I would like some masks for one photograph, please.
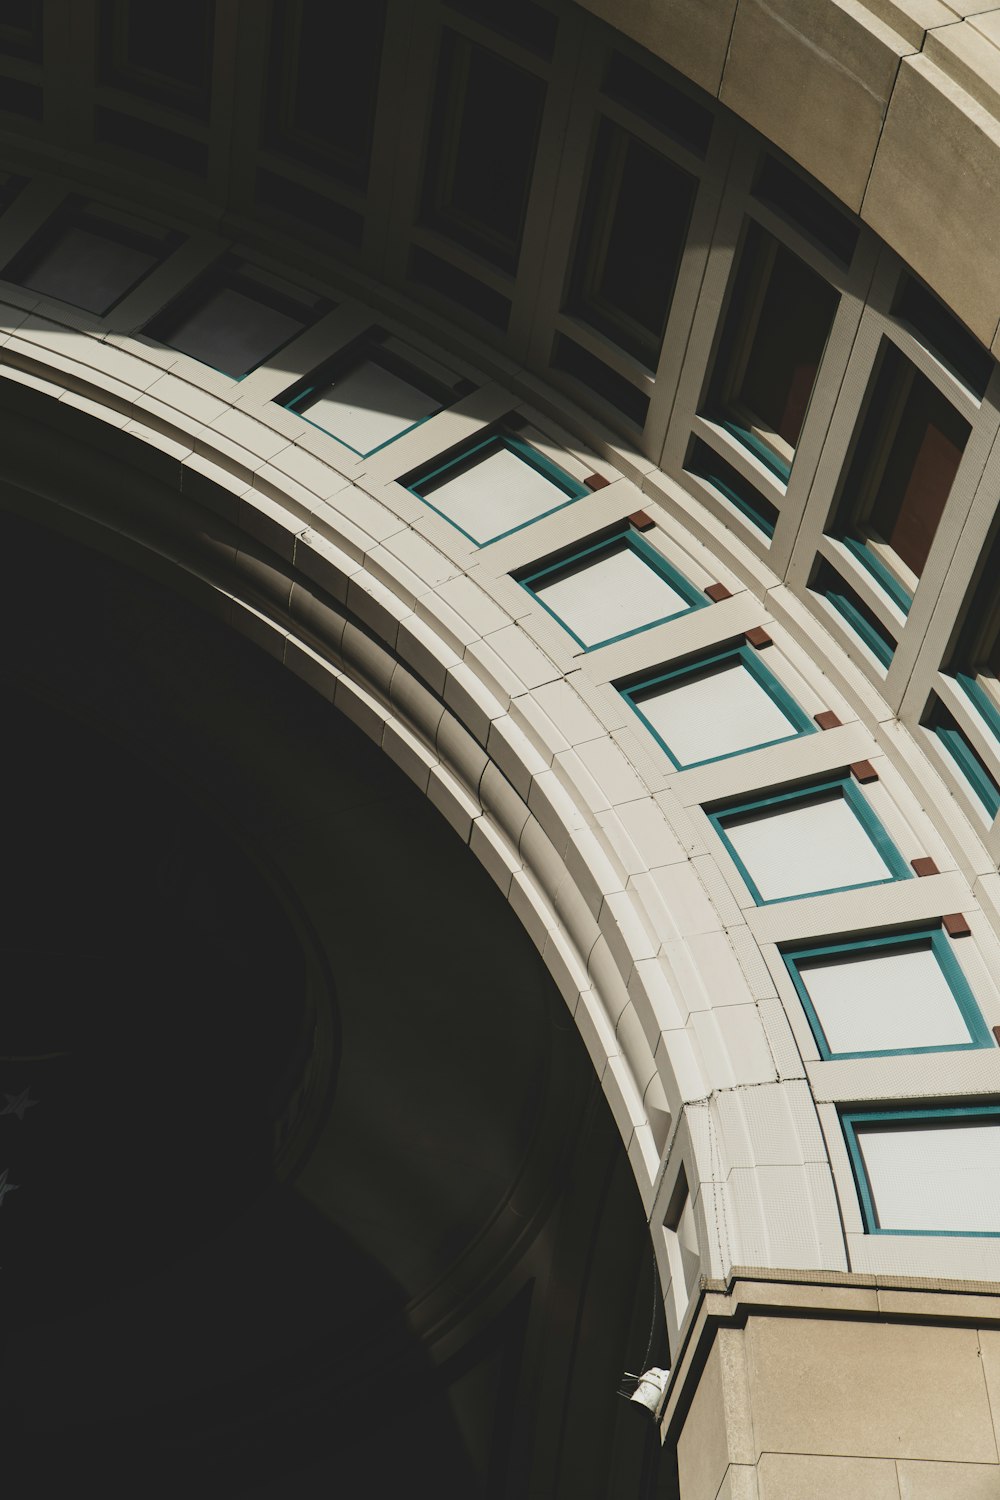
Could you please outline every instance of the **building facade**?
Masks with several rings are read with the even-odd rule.
[[[15,1003],[2,1069],[0,1224],[11,1246],[4,1397],[13,1472],[45,1495],[100,1469],[114,1493],[303,1494],[419,1482],[453,1494],[906,1499],[1000,1495],[1000,685],[999,7],[928,0],[381,1],[359,8],[295,0],[191,0],[158,14],[132,0],[10,4],[0,27],[0,355],[9,663],[11,844],[23,877],[4,940]],[[651,1364],[665,1373],[653,1424],[619,1398]]]

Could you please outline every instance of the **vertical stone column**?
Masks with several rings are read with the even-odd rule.
[[[1000,1287],[922,1287],[919,1281],[846,1275],[783,1282],[749,1271],[736,1274],[725,1291],[708,1285],[677,1365],[661,1417],[665,1443],[676,1459],[681,1500],[1000,1500]]]

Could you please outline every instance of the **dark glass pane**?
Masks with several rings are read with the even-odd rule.
[[[607,119],[601,119],[585,201],[581,232],[572,267],[569,307],[651,367],[655,366],[670,306],[697,187],[697,180]]]
[[[924,287],[912,276],[904,274],[893,305],[893,312],[909,324],[912,329],[977,397],[983,396],[994,366],[993,357],[958,320]]]
[[[603,362],[571,340],[558,334],[553,345],[552,365],[570,374],[628,418],[639,429],[645,424],[650,399],[633,384]]]
[[[922,572],[970,432],[968,424],[928,379],[919,373],[895,347],[887,345],[847,481],[841,525],[859,527],[862,536],[886,543],[917,577]]]
[[[530,73],[451,32],[444,31],[425,182],[424,213],[428,223],[509,272],[516,270],[545,94],[545,84]]]
[[[201,88],[207,84],[210,64],[211,34],[214,6],[209,0],[172,0],[166,5],[149,4],[147,0],[133,0],[128,9],[126,61],[131,66],[176,80],[192,88]]]
[[[818,189],[807,184],[800,176],[771,157],[766,157],[754,187],[755,196],[784,215],[845,265],[851,262],[859,234],[859,226],[825,197]]]
[[[172,0],[169,5],[150,4],[148,0],[102,0],[100,19],[100,57],[102,80],[137,94],[152,97],[169,106],[203,115],[207,113],[211,80],[215,9],[214,0]]]
[[[330,5],[329,0],[293,0],[274,9],[269,87],[270,103],[264,122],[264,138],[272,144],[312,162],[364,190],[367,181],[374,124],[385,19],[385,0],[373,0],[348,8]]]
[[[330,306],[322,299],[254,272],[232,263],[198,280],[192,287],[146,326],[147,335],[238,379],[258,366],[316,320]]]
[[[362,215],[348,208],[334,199],[306,188],[291,179],[260,169],[257,174],[257,197],[258,203],[355,246],[360,246],[363,237],[364,221]]]
[[[768,451],[778,458],[780,475],[787,480],[794,449],[799,439],[820,362],[838,302],[838,293],[820,276],[757,225],[749,225],[730,302],[713,385],[712,405],[733,432],[767,460]]]
[[[42,0],[0,0],[0,52],[12,56],[42,61]]]
[[[410,274],[414,279],[439,294],[463,306],[485,321],[502,330],[506,330],[511,312],[511,302],[497,291],[438,257],[416,246],[410,256]]]
[[[612,52],[608,61],[603,87],[603,92],[700,155],[707,150],[713,123],[713,113],[622,53]]]
[[[888,667],[892,661],[897,644],[896,640],[874,612],[844,580],[838,571],[824,560],[819,565],[809,586],[812,591],[822,594],[837,611],[883,666]]]
[[[551,57],[554,47],[558,22],[556,16],[531,0],[445,0],[451,9],[474,19],[546,58]]]

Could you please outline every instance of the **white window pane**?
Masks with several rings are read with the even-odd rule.
[[[784,738],[798,733],[797,729],[742,661],[732,661],[709,673],[663,686],[654,693],[644,696],[638,706],[682,767]]]
[[[898,1230],[1000,1232],[1000,1124],[991,1121],[947,1122],[918,1121],[885,1129],[858,1124],[856,1133],[881,1228]]]
[[[71,227],[41,258],[24,279],[25,287],[101,314],[113,303],[119,300],[130,287],[155,264],[155,257],[147,251],[109,239],[81,228]]]
[[[440,403],[413,385],[370,360],[364,360],[327,387],[307,406],[300,408],[310,420],[359,453],[366,454],[397,437],[415,424],[438,410]]]
[[[691,605],[661,575],[626,543],[578,565],[552,582],[532,586],[536,596],[587,646],[618,637],[688,609]]]
[[[832,1052],[838,1053],[969,1044],[969,1032],[932,948],[927,948],[891,949],[850,958],[826,958],[799,964],[799,972]]]
[[[421,492],[436,509],[478,543],[492,540],[566,503],[569,496],[562,489],[506,447],[494,451],[456,475],[432,486],[421,486]]]
[[[827,891],[891,878],[891,873],[869,836],[843,796],[835,794],[808,804],[767,810],[725,827],[725,833],[764,901],[815,892]]]
[[[211,296],[173,330],[168,341],[171,346],[225,373],[240,376],[260,363],[303,328],[303,321],[278,311],[234,289],[224,288]]]

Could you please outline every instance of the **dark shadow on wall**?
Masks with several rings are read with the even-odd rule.
[[[627,1162],[577,1034],[524,932],[442,820],[371,743],[262,653],[148,580],[24,520],[6,516],[1,531],[12,567],[0,600],[0,630],[20,644],[5,670],[5,850],[12,881],[0,929],[6,993],[0,1057],[0,1163],[16,1186],[0,1204],[0,1412],[4,1480],[13,1493],[46,1498],[95,1487],[106,1497],[382,1495],[404,1485],[455,1500],[652,1495],[656,1469],[652,1425],[614,1395],[619,1374],[646,1336],[648,1237]],[[298,1163],[275,1178],[275,1127],[312,1023],[297,932],[261,872],[271,860],[309,908],[338,988],[337,1093]],[[455,919],[451,936],[427,912],[432,893]]]

